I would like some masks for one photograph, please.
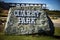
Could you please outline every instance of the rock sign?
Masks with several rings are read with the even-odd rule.
[[[34,9],[31,10],[27,9],[29,10],[23,9],[20,8],[22,7],[14,7],[10,8],[7,19],[6,25],[4,30],[6,34],[13,34],[17,35],[26,34],[34,34],[39,33],[37,34],[44,33],[45,31],[46,34],[53,35],[54,31],[54,27],[52,21],[51,20],[46,13],[42,10],[32,10]]]

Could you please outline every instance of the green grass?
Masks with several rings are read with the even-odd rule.
[[[60,40],[53,37],[47,36],[31,36],[33,35],[25,36],[26,35],[22,36],[6,36],[2,35],[0,38],[0,40]]]
[[[60,37],[60,27],[56,27],[55,30],[55,34],[54,35],[58,36],[56,37],[49,36],[45,36],[41,35],[39,36],[29,35],[25,35],[17,36],[11,35],[13,36],[9,35],[4,35],[4,33],[2,32],[0,32],[0,40],[60,40],[60,39],[57,38],[59,35]]]
[[[60,27],[55,27],[55,35],[59,35],[60,37]]]
[[[37,36],[39,37],[35,36],[36,37],[32,36],[4,36],[0,39],[3,40],[59,40],[57,39],[52,37],[44,36]]]

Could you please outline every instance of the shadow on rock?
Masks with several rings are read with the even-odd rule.
[[[54,35],[53,38],[60,39],[60,36],[58,35]]]

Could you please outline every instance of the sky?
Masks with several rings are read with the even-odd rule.
[[[51,10],[60,10],[60,0],[0,0],[1,1],[7,2],[10,3],[8,2],[13,3],[36,3],[47,4],[47,8]]]

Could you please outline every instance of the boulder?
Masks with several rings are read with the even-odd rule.
[[[21,10],[19,6],[18,8],[16,7],[12,7],[14,8],[10,8],[8,15],[7,20],[4,31],[5,31],[6,34],[13,34],[17,35],[26,34],[34,34],[39,33],[37,34],[44,33],[45,33],[49,35],[53,35],[54,33],[54,26],[51,20],[48,16],[47,13],[46,13],[42,10]]]

